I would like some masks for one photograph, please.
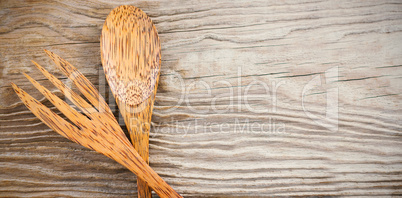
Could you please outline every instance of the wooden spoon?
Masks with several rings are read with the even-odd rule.
[[[157,31],[150,18],[141,10],[133,6],[124,5],[116,8],[110,12],[103,26],[100,47],[101,45],[101,57],[104,70],[108,82],[129,131],[134,147],[145,161],[149,164],[149,134],[152,111],[159,78],[159,73],[161,62],[161,50],[160,43]],[[151,191],[147,184],[142,180],[137,177],[138,193],[139,197],[144,198],[151,198]]]

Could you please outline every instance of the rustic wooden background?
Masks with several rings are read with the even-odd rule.
[[[158,30],[162,45],[162,71],[154,112],[150,144],[150,165],[179,192],[188,197],[272,196],[345,195],[402,195],[402,111],[401,107],[402,81],[402,4],[401,0],[289,1],[212,1],[170,1],[44,0],[1,0],[0,8],[0,197],[134,197],[136,192],[135,176],[120,165],[102,155],[84,148],[63,138],[38,120],[18,99],[11,89],[10,82],[14,82],[50,107],[50,103],[20,74],[24,71],[59,94],[32,65],[30,59],[35,60],[57,76],[66,80],[46,56],[42,49],[51,50],[75,65],[98,87],[111,104],[116,116],[119,115],[104,79],[100,58],[99,40],[103,22],[110,11],[119,5],[128,4],[141,8],[152,18]],[[326,112],[327,101],[338,101],[338,119],[338,129],[330,128],[312,120],[306,112],[323,117]],[[323,85],[302,91],[313,82],[322,82]],[[338,72],[331,76],[326,75],[331,69],[338,68]]]

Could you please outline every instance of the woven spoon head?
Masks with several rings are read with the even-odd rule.
[[[139,105],[151,96],[154,92],[157,86],[159,75],[161,59],[161,50],[160,43],[157,31],[150,18],[141,10],[133,6],[119,6],[112,11],[108,16],[103,26],[101,40],[101,54],[102,62],[105,74],[112,92],[117,102],[132,106]]]

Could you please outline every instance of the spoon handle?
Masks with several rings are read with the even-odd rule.
[[[152,102],[152,104],[150,104],[145,108],[143,112],[137,114],[137,116],[132,115],[129,122],[126,122],[130,134],[130,138],[135,149],[138,152],[145,162],[149,164],[149,142],[150,122],[152,111],[153,100],[151,101],[148,99],[146,103]],[[151,190],[146,182],[141,179],[142,178],[137,177],[137,189],[139,198],[151,198],[152,194]],[[150,98],[154,98],[152,95]]]
[[[141,158],[133,147],[126,145],[130,144],[127,142],[126,144],[122,144],[116,145],[114,152],[118,154],[112,157],[118,162],[127,168],[135,174],[143,181],[143,183],[147,185],[147,188],[152,188],[160,197],[164,198],[165,197],[179,198],[183,197],[179,194],[160,177],[145,161],[141,159]]]

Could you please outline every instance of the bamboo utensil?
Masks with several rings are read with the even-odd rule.
[[[24,74],[38,90],[72,122],[72,124],[65,120],[35,99],[12,82],[13,88],[19,97],[23,102],[38,118],[55,131],[67,138],[79,144],[103,154],[113,159],[129,169],[145,182],[161,197],[182,197],[176,192],[155,172],[148,165],[135,150],[126,137],[112,113],[109,107],[92,83],[82,74],[77,69],[54,53],[44,50],[58,67],[75,85],[82,94],[88,99],[89,103],[63,83],[38,64],[32,61],[39,70],[72,102],[86,115],[80,113],[25,73]]]
[[[159,78],[159,73],[161,61],[161,49],[157,31],[150,18],[141,10],[133,6],[120,6],[111,11],[106,19],[102,29],[101,44],[101,55],[104,71],[108,82],[130,134],[133,145],[145,162],[149,163],[149,133],[153,106]],[[138,178],[137,182],[138,190],[138,196],[142,198],[151,198],[151,191],[145,182]]]

